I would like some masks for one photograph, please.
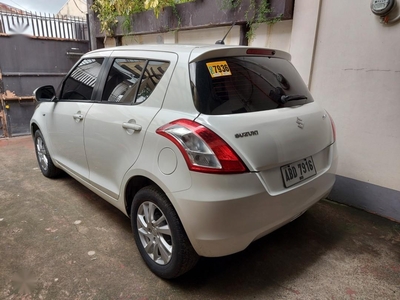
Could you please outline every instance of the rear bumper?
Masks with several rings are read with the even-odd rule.
[[[318,201],[328,195],[334,184],[337,163],[336,146],[332,145],[329,150],[331,157],[328,169],[326,168],[311,180],[287,191],[273,196],[267,190],[262,177],[259,173],[252,173],[232,175],[213,175],[192,172],[192,186],[189,190],[178,192],[173,194],[176,209],[189,238],[194,248],[199,255],[209,257],[223,256],[238,252],[244,249],[253,241],[275,230],[293,220]]]

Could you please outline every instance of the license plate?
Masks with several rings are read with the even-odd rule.
[[[306,158],[287,165],[281,167],[281,171],[285,187],[287,188],[300,182],[315,175],[316,175],[316,169],[312,158],[311,156]]]

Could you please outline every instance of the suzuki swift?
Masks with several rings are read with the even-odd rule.
[[[85,54],[66,76],[57,91],[51,86],[40,87],[34,92],[38,105],[31,120],[31,129],[39,165],[44,176],[54,178],[64,171],[130,217],[134,238],[141,256],[152,272],[163,278],[174,278],[190,270],[197,263],[199,256],[212,257],[224,256],[244,250],[249,244],[293,220],[329,193],[334,183],[337,160],[335,126],[330,116],[313,98],[298,73],[290,62],[290,55],[282,51],[260,48],[218,45],[202,46],[180,45],[142,45],[101,49]]]

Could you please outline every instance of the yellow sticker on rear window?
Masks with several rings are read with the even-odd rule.
[[[231,76],[232,74],[228,65],[226,61],[219,61],[217,62],[212,62],[206,63],[207,66],[211,76],[213,78],[224,76]]]

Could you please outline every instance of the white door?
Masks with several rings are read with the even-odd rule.
[[[71,172],[80,177],[89,178],[89,173],[84,146],[83,132],[86,115],[93,104],[93,93],[100,71],[103,59],[83,59],[77,66],[68,76],[64,81],[59,100],[54,103],[53,109],[47,118],[47,126],[53,150],[53,158]]]
[[[175,56],[169,55],[171,59],[163,61],[157,61],[142,59],[115,59],[107,78],[102,98],[103,102],[94,104],[86,117],[84,134],[86,154],[90,172],[89,178],[92,184],[113,198],[117,199],[120,192],[120,187],[123,177],[127,171],[135,162],[139,156],[148,126],[161,107],[173,68],[171,60],[176,60]]]
[[[77,175],[88,178],[88,169],[83,140],[83,129],[84,119],[92,103],[70,102],[58,102],[54,104],[54,108],[51,114],[47,119],[47,128],[54,151],[52,154],[53,158],[59,163]]]

